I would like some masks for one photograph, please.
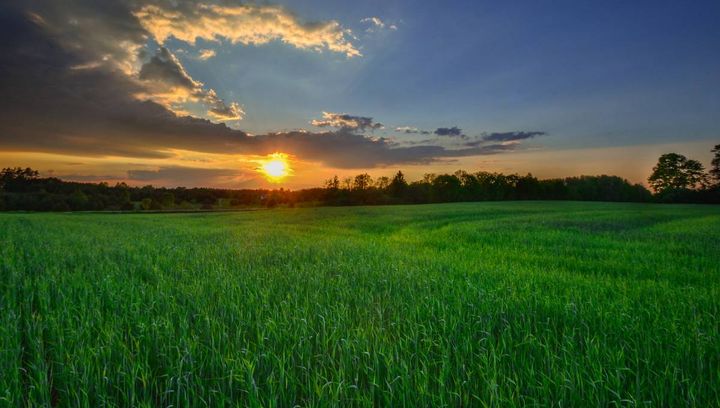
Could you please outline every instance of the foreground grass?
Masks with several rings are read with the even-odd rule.
[[[349,406],[635,406],[719,406],[720,398],[720,207],[585,203],[474,203],[449,205],[302,209],[213,214],[119,215],[85,214],[0,214],[0,406]]]

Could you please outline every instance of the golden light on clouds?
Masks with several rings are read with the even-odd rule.
[[[348,58],[361,56],[359,49],[350,41],[354,39],[350,30],[341,26],[338,22],[333,20],[310,23],[302,22],[292,13],[281,7],[249,4],[229,6],[199,4],[178,8],[167,8],[155,5],[146,5],[133,13],[144,27],[158,43],[162,44],[170,37],[194,45],[198,39],[215,42],[225,38],[233,44],[258,45],[266,44],[272,41],[280,41],[298,48],[320,52],[324,50],[345,54]]]
[[[288,155],[283,153],[276,152],[267,156],[267,158],[261,161],[258,169],[265,177],[268,181],[276,183],[280,182],[290,175],[291,169],[288,160]]]

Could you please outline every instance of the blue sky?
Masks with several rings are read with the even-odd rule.
[[[720,107],[720,3],[716,2],[609,2],[499,2],[459,1],[426,3],[391,1],[384,2],[302,1],[285,4],[305,19],[334,19],[355,32],[363,56],[349,59],[339,54],[326,52],[319,54],[282,45],[239,47],[225,44],[218,48],[218,56],[208,61],[186,60],[187,70],[229,99],[241,101],[248,116],[236,126],[257,133],[287,128],[308,127],[307,122],[324,111],[343,112],[373,117],[382,123],[430,128],[441,126],[459,126],[468,133],[520,128],[542,129],[550,134],[542,144],[558,148],[568,148],[698,140],[717,137]],[[399,29],[366,34],[361,18],[376,16]]]
[[[288,153],[295,171],[286,184],[291,187],[318,185],[331,174],[349,174],[364,170],[379,175],[406,168],[411,176],[459,169],[533,173],[545,178],[610,172],[641,183],[658,155],[671,149],[705,160],[720,134],[720,1],[374,1],[310,0],[252,3],[225,1],[109,0],[103,3],[81,0],[60,3],[48,0],[25,0],[1,6],[4,63],[8,97],[1,107],[0,161],[20,165],[34,164],[44,172],[68,178],[177,185],[187,181],[186,174],[231,174],[223,180],[196,178],[193,184],[229,187],[263,186],[266,181],[255,172],[262,157],[275,152]],[[153,173],[183,177],[133,180],[130,175]],[[48,49],[42,56],[29,54],[23,49]],[[416,128],[412,133],[396,130],[397,126]],[[457,127],[455,134],[440,131]],[[201,52],[215,54],[201,59]]]

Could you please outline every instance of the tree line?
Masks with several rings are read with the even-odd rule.
[[[53,211],[113,211],[209,210],[283,206],[409,204],[473,201],[526,200],[559,200],[684,203],[720,203],[720,144],[711,151],[715,154],[707,173],[701,163],[676,153],[663,154],[647,180],[653,192],[640,184],[633,184],[622,178],[608,175],[539,179],[531,175],[504,174],[481,171],[472,173],[460,170],[452,174],[425,174],[421,180],[407,181],[401,170],[391,177],[374,178],[365,173],[341,180],[336,176],[326,181],[323,187],[292,191],[284,189],[264,189],[158,188],[151,186],[133,187],[121,182],[112,186],[106,183],[81,183],[64,181],[54,177],[42,178],[37,171],[30,168],[4,168],[0,174],[0,210]]]

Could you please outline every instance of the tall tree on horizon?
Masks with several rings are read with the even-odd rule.
[[[361,191],[370,188],[372,185],[372,179],[370,175],[365,173],[355,176],[353,183],[353,189]]]
[[[400,197],[407,190],[408,184],[402,171],[398,171],[389,184],[388,189],[391,194],[396,197]]]
[[[683,155],[675,153],[668,153],[660,156],[656,165],[648,181],[651,186],[656,193],[660,193],[674,189],[692,189],[705,186],[707,182],[707,177],[704,171],[703,165],[697,160],[689,159]]]

